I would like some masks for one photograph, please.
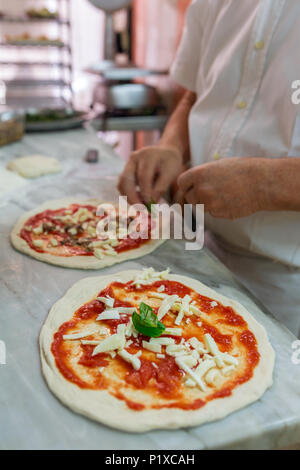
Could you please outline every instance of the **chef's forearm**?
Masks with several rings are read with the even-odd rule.
[[[289,211],[300,211],[300,157],[298,158],[259,159],[253,159],[259,161],[257,167],[257,176],[260,182],[260,189],[258,194],[263,195],[262,199],[261,210],[271,210],[280,211],[284,210]]]
[[[187,90],[170,118],[163,134],[159,143],[162,146],[166,146],[174,148],[179,151],[183,159],[183,161],[187,161],[189,158],[189,133],[188,124],[189,116],[191,109],[194,104],[196,99],[196,94]]]

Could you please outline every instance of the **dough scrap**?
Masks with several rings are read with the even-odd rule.
[[[54,158],[40,155],[33,155],[17,158],[10,161],[7,165],[7,169],[12,171],[16,173],[25,178],[35,178],[39,177],[43,175],[51,174],[61,172],[62,168],[58,160]]]

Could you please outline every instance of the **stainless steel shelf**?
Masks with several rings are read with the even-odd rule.
[[[72,32],[70,0],[55,0],[55,10],[59,16],[51,18],[28,17],[24,9],[24,3],[20,2],[20,12],[13,15],[2,11],[3,15],[0,18],[0,24],[7,24],[7,26],[18,23],[29,25],[33,23],[44,24],[46,29],[48,23],[56,25],[59,41],[64,36],[64,42],[48,41],[41,41],[37,39],[14,40],[8,41],[3,38],[0,47],[1,51],[7,49],[7,59],[0,60],[0,68],[2,72],[13,66],[18,66],[18,73],[15,78],[9,80],[5,80],[7,87],[7,103],[14,106],[31,107],[52,107],[56,101],[65,104],[71,104],[73,95],[72,84],[73,65],[72,64]],[[19,61],[9,60],[8,49],[35,51],[39,51],[41,55],[37,61],[30,60],[26,61],[22,56]],[[27,76],[31,78],[32,74],[28,73],[32,67],[43,67],[48,68],[46,77],[51,77],[52,72],[56,72],[53,79],[43,79],[41,74],[41,78],[37,79],[25,78]],[[45,55],[43,56],[41,51],[56,50],[56,56],[53,61]],[[26,105],[21,105],[22,98]],[[42,89],[47,87],[47,91]],[[70,94],[70,99],[66,98]],[[3,78],[4,72],[0,78]]]
[[[155,115],[151,116],[109,117],[98,117],[90,123],[93,128],[98,131],[129,131],[133,132],[142,131],[158,130],[162,131],[167,123],[168,116],[164,115]]]
[[[51,86],[58,87],[64,87],[71,86],[70,83],[66,82],[65,80],[57,79],[45,79],[47,80],[39,79],[12,79],[14,80],[9,80],[5,81],[6,84],[8,88],[15,87],[13,88],[20,87],[47,87]]]
[[[70,50],[70,46],[69,46],[65,44],[53,43],[45,41],[45,45],[41,42],[36,41],[38,42],[31,41],[23,42],[19,41],[21,42],[1,42],[0,45],[2,47],[17,47],[26,48],[30,47],[37,48],[56,48],[61,50],[63,49]]]
[[[132,80],[139,78],[143,78],[151,76],[157,76],[168,75],[169,72],[166,70],[156,70],[146,69],[140,68],[134,64],[129,64],[126,66],[119,66],[114,64],[110,66],[105,64],[105,61],[103,61],[98,64],[92,65],[85,69],[86,72],[92,74],[100,76],[107,80],[127,81]]]
[[[67,63],[61,62],[48,62],[44,61],[28,62],[16,61],[18,62],[8,61],[0,61],[0,65],[6,66],[10,66],[31,67],[54,67],[67,68],[71,69],[72,65]]]
[[[24,16],[4,16],[0,17],[0,22],[5,23],[25,23],[40,22],[45,23],[50,22],[54,22],[61,25],[70,25],[70,21],[65,19],[59,18],[36,18]]]
[[[7,107],[26,109],[31,108],[57,108],[64,107],[70,103],[66,100],[61,97],[60,98],[53,96],[23,96],[21,97],[17,96],[13,96],[7,95]]]

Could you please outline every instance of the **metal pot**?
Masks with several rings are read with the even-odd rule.
[[[139,110],[145,108],[150,108],[154,110],[159,106],[160,102],[159,97],[155,88],[146,84],[136,83],[127,83],[125,84],[103,84],[97,87],[95,94],[95,101],[103,103],[108,110]]]

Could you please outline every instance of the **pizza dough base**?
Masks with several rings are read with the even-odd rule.
[[[223,418],[229,414],[258,400],[273,383],[272,377],[273,373],[275,354],[264,329],[241,304],[226,297],[213,290],[196,280],[181,275],[169,275],[168,279],[183,283],[201,294],[210,297],[226,306],[231,306],[245,319],[256,338],[260,355],[260,361],[251,380],[234,389],[232,395],[224,398],[211,401],[198,410],[167,409],[135,411],[127,407],[125,402],[114,397],[104,390],[92,390],[82,389],[64,378],[56,366],[54,357],[51,352],[51,346],[54,334],[63,323],[70,319],[79,307],[93,298],[104,288],[116,279],[126,282],[132,279],[139,271],[131,270],[101,277],[95,277],[81,280],[68,290],[64,297],[59,300],[51,309],[40,334],[40,349],[42,369],[43,374],[50,389],[59,399],[63,403],[72,410],[108,426],[129,432],[144,432],[156,429],[172,429],[196,426]]]
[[[14,159],[10,161],[7,165],[7,169],[12,171],[16,173],[25,178],[35,178],[39,177],[43,175],[51,174],[61,172],[62,168],[60,164],[57,159],[40,155],[34,155],[30,156],[26,156]]]
[[[106,256],[101,260],[93,256],[79,256],[67,257],[57,256],[47,253],[40,253],[32,249],[23,238],[20,237],[20,231],[29,218],[48,209],[53,210],[69,206],[71,204],[89,204],[97,206],[103,201],[95,199],[86,200],[71,198],[64,198],[66,199],[54,200],[46,202],[37,208],[31,211],[26,213],[18,220],[11,233],[11,243],[17,250],[41,261],[59,266],[76,269],[92,269],[96,270],[126,261],[144,256],[152,252],[167,240],[152,240],[136,249],[129,250],[121,253],[116,256]]]

